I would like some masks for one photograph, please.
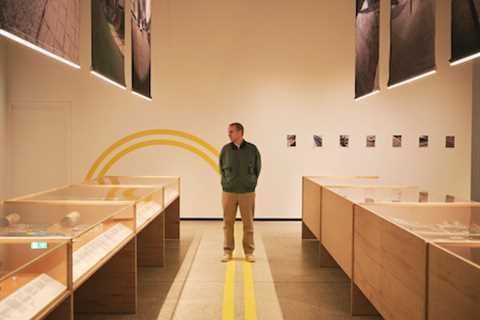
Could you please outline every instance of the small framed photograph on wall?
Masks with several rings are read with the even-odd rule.
[[[419,138],[419,147],[422,148],[427,148],[429,145],[429,136],[427,135],[421,135]]]
[[[323,136],[319,135],[313,135],[313,146],[316,147],[323,147]]]
[[[366,147],[369,148],[375,148],[376,146],[376,135],[368,135],[366,139]]]
[[[446,136],[446,148],[455,148],[455,136]]]
[[[344,148],[348,148],[349,147],[350,139],[349,135],[340,135],[340,147]]]
[[[296,147],[296,135],[294,134],[288,134],[287,137],[287,147],[290,148],[292,147]]]
[[[402,146],[402,135],[393,135],[392,140],[392,147],[397,148],[401,148]]]

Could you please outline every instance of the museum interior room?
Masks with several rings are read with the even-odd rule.
[[[0,320],[218,320],[347,320],[480,320],[480,97],[480,0],[230,0],[0,0]]]

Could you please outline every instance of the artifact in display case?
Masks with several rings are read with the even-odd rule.
[[[353,279],[355,284],[384,317],[395,319],[424,319],[427,312],[427,292],[428,248],[429,244],[433,241],[447,241],[464,243],[469,242],[477,242],[480,238],[480,203],[455,203],[385,204],[364,204],[355,206],[354,232]]]
[[[51,312],[69,297],[68,276],[68,252],[67,240],[50,240],[34,241],[26,239],[0,239],[0,320],[19,320],[42,319]],[[65,315],[65,319],[69,319],[69,315]]]
[[[135,236],[135,215],[132,202],[127,202],[54,202],[42,201],[40,202],[20,201],[5,201],[2,209],[4,218],[14,213],[21,217],[19,223],[0,227],[0,239],[12,239],[12,240],[29,238],[40,243],[45,240],[54,239],[65,239],[70,241],[72,246],[72,274],[74,287],[76,287],[115,253]]]
[[[105,176],[84,182],[87,184],[100,185],[113,185],[136,186],[164,187],[165,208],[176,199],[180,194],[180,177],[160,176]]]
[[[16,201],[42,202],[49,201],[61,202],[70,201],[82,201],[133,202],[135,208],[136,220],[136,228],[141,229],[162,212],[164,207],[164,191],[162,187],[151,187],[139,185],[135,186],[94,185],[82,184],[84,185],[73,185],[50,190],[45,192],[25,196],[14,199]],[[79,219],[78,213],[72,212],[61,221],[65,224],[77,223]]]
[[[471,320],[478,319],[480,312],[480,267],[480,242],[438,242],[429,245],[428,289],[428,319],[460,319]]]

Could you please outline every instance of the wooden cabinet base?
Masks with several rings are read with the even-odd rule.
[[[180,197],[177,197],[165,210],[165,239],[180,239]]]
[[[370,302],[352,280],[351,285],[351,312],[352,316],[373,316],[380,315],[376,309]]]
[[[320,265],[321,267],[332,268],[340,268],[340,267],[333,257],[330,254],[323,245],[322,243],[319,243],[319,249]]]
[[[135,314],[137,310],[137,268],[136,245],[136,238],[133,238],[116,254],[88,280],[74,292],[74,299],[75,313],[98,313],[121,314]]]
[[[137,235],[137,251],[138,267],[163,267],[165,264],[165,216],[163,213],[159,215]]]
[[[44,318],[46,320],[66,320],[73,319],[73,299],[71,295],[68,295],[63,302],[56,307],[53,311]]]
[[[302,239],[316,239],[315,235],[310,231],[306,224],[302,221]]]

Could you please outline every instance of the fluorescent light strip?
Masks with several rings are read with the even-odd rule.
[[[145,96],[134,91],[132,91],[132,94],[136,96],[140,97],[148,101],[152,101],[152,98]]]
[[[403,85],[414,81],[428,76],[432,75],[436,73],[436,70],[431,70],[433,71],[428,72],[410,79],[406,80],[396,84],[389,86],[388,89],[392,89]]]
[[[374,91],[370,93],[360,97],[356,98],[355,97],[355,101],[359,101],[365,99],[374,95],[380,92],[381,91],[377,89],[377,90]]]
[[[126,87],[110,79],[109,78],[102,75],[92,70],[91,73],[92,74],[97,77],[119,88],[123,90],[126,90]]]
[[[2,35],[16,42],[28,47],[49,57],[66,64],[76,69],[80,69],[80,66],[72,62],[53,53],[34,44],[9,32],[5,30],[1,29],[0,30],[0,35]]]
[[[469,61],[477,58],[480,57],[480,52],[477,53],[469,56],[456,61],[450,63],[451,66],[453,66]]]

